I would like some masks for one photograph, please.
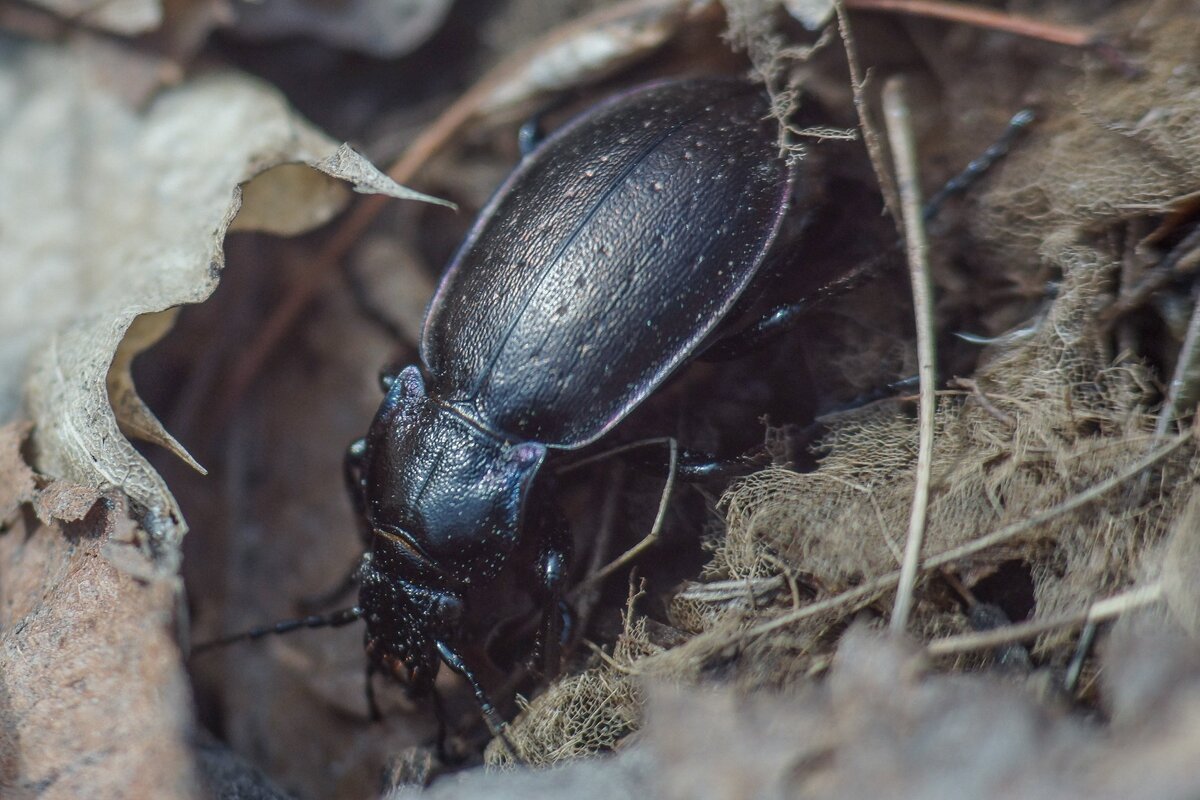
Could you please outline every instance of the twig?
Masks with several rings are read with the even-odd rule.
[[[660,499],[659,507],[650,531],[643,539],[609,564],[590,575],[580,584],[580,588],[596,584],[626,565],[655,543],[659,537],[673,491],[678,469],[678,444],[674,438],[669,438],[669,468],[668,475]]]
[[[890,12],[960,23],[1077,48],[1090,48],[1102,44],[1102,39],[1095,31],[1082,27],[1059,24],[1024,16],[1010,14],[978,6],[937,0],[843,0],[844,7],[851,11],[867,11]]]
[[[1169,456],[1194,439],[1194,434],[1190,431],[1170,440],[1168,444],[1152,452],[1120,473],[1074,496],[1063,503],[941,554],[927,558],[923,566],[925,571],[940,568],[1016,538],[1022,534],[1059,516],[1075,511],[1112,491]],[[898,570],[876,578],[858,587],[744,630],[737,635],[749,638],[765,634],[811,617],[853,605],[861,601],[868,602],[880,593],[896,587],[901,577]]]
[[[670,445],[673,437],[656,437],[647,439],[642,439],[621,444],[605,450],[571,462],[556,469],[555,475],[560,476],[566,475],[593,464],[610,459],[628,452],[657,445]]]
[[[932,285],[927,255],[927,244],[918,177],[917,155],[903,78],[893,77],[886,82],[882,95],[885,123],[894,161],[905,232],[905,241],[910,272],[917,337],[918,371],[920,379],[918,453],[913,500],[899,584],[890,626],[893,633],[903,633],[911,612],[920,556],[927,520],[932,468],[936,402],[936,355],[933,316]]]
[[[870,75],[861,67],[852,27],[847,13],[847,5],[839,0],[835,0],[839,31],[847,57],[854,103],[870,161],[879,183],[886,207],[899,227],[900,224],[900,202],[892,171],[888,167],[870,104],[867,99],[867,91]]]
[[[989,397],[985,394],[974,379],[966,378],[955,378],[950,383],[970,392],[972,396],[979,402],[986,412],[1009,427],[1015,427],[1017,423],[1015,418],[996,407]]]
[[[1168,255],[1134,287],[1098,314],[1097,321],[1105,330],[1119,318],[1144,305],[1150,297],[1173,281],[1196,271],[1200,266],[1200,225],[1198,225],[1174,247]]]
[[[725,602],[747,598],[747,594],[758,596],[764,596],[778,590],[787,582],[794,583],[789,573],[782,572],[782,566],[780,574],[768,577],[745,579],[736,579],[692,584],[675,595],[679,599],[710,603]]]
[[[961,546],[929,558],[924,565],[926,569],[941,567],[974,555],[989,548],[1009,541],[1057,517],[1074,511],[1100,498],[1169,456],[1194,439],[1194,434],[1189,431],[1170,440],[1168,444],[1152,452],[1120,473],[1081,492],[1059,505],[1035,514],[1025,519]]]
[[[597,532],[593,542],[587,570],[585,574],[590,575],[598,571],[607,559],[616,526],[616,520],[625,472],[623,462],[615,461],[606,483]],[[600,593],[594,584],[588,584],[586,579],[571,589],[569,596],[575,606],[576,618],[576,629],[582,631],[586,630]]]
[[[1155,603],[1162,599],[1162,585],[1156,582],[1147,586],[1133,588],[1112,597],[1095,602],[1083,611],[1007,626],[993,630],[955,635],[932,641],[926,647],[927,655],[937,657],[994,648],[1029,640],[1046,633],[1062,629],[1077,627],[1114,618],[1126,612]]]

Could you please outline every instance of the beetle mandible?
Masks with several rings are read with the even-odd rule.
[[[387,394],[365,437],[349,447],[346,475],[368,545],[358,572],[360,600],[338,620],[365,619],[369,667],[428,690],[441,661],[468,680],[491,727],[499,728],[498,717],[462,652],[459,633],[472,610],[468,595],[507,569],[518,569],[543,615],[541,637],[555,636],[571,553],[565,524],[538,476],[551,452],[578,449],[602,437],[702,346],[735,305],[762,264],[788,206],[794,169],[779,151],[778,132],[762,93],[744,81],[710,78],[655,83],[618,96],[566,124],[528,155],[486,206],[448,267],[429,309],[420,344],[421,362],[386,378]]]

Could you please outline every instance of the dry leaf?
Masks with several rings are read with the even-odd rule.
[[[407,54],[422,44],[439,29],[450,8],[450,0],[342,0],[332,3],[309,0],[278,0],[268,3],[242,3],[237,6],[237,31],[250,37],[269,39],[300,35],[312,36],[333,46],[355,50],[381,58],[392,58]]]
[[[859,627],[845,636],[828,681],[793,694],[651,687],[647,727],[639,740],[616,755],[563,763],[550,769],[472,770],[435,783],[428,791],[398,787],[387,800],[557,797],[722,800],[729,798],[836,798],[842,800],[885,798],[1038,798],[1103,800],[1134,797],[1161,800],[1196,796],[1200,783],[1194,764],[1200,749],[1200,670],[1195,641],[1160,636],[1138,637],[1107,657],[1114,694],[1136,685],[1138,698],[1122,698],[1130,713],[1111,729],[1065,714],[1010,680],[994,675],[925,675],[915,670],[912,644],[883,640]]]
[[[67,20],[119,34],[132,35],[153,30],[160,24],[163,15],[162,6],[159,0],[114,0],[104,3],[95,3],[84,0],[31,0],[35,4]]]
[[[151,534],[174,542],[186,528],[167,486],[123,436],[110,402],[116,405],[124,430],[181,450],[137,398],[127,374],[129,359],[167,330],[169,317],[153,316],[178,305],[203,301],[215,288],[223,263],[222,240],[231,227],[293,234],[328,220],[346,202],[346,188],[330,177],[350,180],[355,186],[400,197],[425,198],[392,183],[346,147],[341,148],[296,116],[275,90],[232,72],[205,76],[161,95],[139,114],[96,85],[77,57],[51,47],[6,43],[7,69],[0,74],[0,185],[21,187],[21,191],[0,193],[0,277],[11,290],[0,301],[0,369],[0,420],[18,412],[19,387],[12,377],[29,373],[27,408],[35,422],[34,451],[39,471],[84,487],[120,487],[144,513]]]
[[[835,6],[833,0],[784,0],[783,5],[789,14],[804,25],[810,31],[818,30],[832,20]]]
[[[120,500],[95,504],[82,522],[28,529],[23,521],[0,538],[0,796],[55,798],[111,797],[199,798],[198,783],[191,749],[192,727],[190,695],[174,634],[179,578],[159,572],[139,548],[127,543],[137,536]],[[141,565],[136,576],[116,566],[104,550],[121,550],[120,561]]]
[[[11,517],[20,505],[33,499],[35,491],[34,474],[21,456],[21,448],[32,427],[28,422],[16,422],[0,427],[0,529],[4,528]]]

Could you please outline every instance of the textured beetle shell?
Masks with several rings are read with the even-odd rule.
[[[404,574],[414,577],[433,569],[460,583],[493,578],[517,543],[525,497],[546,453],[543,445],[532,443],[509,445],[478,429],[428,399],[419,371],[411,366],[397,375],[369,433],[364,476],[369,487],[365,511],[371,529],[406,540],[422,558],[409,560]],[[397,551],[389,559],[404,560],[404,553]]]
[[[533,441],[564,449],[578,448],[600,437],[651,393],[696,348],[731,309],[756,272],[786,210],[792,174],[778,152],[776,129],[762,94],[738,80],[707,79],[657,84],[614,99],[565,126],[529,156],[492,198],[449,267],[432,304],[423,333],[421,353],[431,377],[429,394],[503,439]]]

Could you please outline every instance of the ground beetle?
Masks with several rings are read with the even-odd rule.
[[[359,605],[334,614],[281,624],[254,634],[365,620],[369,668],[405,680],[417,691],[430,690],[440,661],[467,679],[493,731],[501,725],[474,672],[461,656],[459,634],[472,613],[469,596],[508,569],[519,571],[542,615],[541,645],[556,639],[571,547],[566,525],[538,475],[550,451],[580,449],[604,435],[708,342],[759,270],[788,206],[794,170],[779,148],[778,131],[763,93],[741,80],[708,78],[655,83],[613,98],[570,122],[530,153],[488,203],[448,268],[428,312],[420,345],[421,363],[385,377],[386,396],[366,436],[351,446],[346,459],[347,479],[368,545],[358,573]]]

